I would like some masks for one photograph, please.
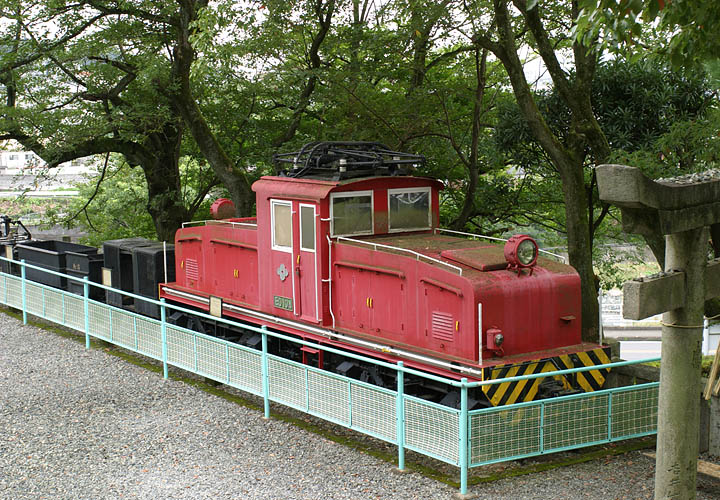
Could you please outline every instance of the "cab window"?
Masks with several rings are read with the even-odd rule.
[[[275,250],[288,251],[292,251],[292,227],[291,202],[285,201],[271,200],[272,229],[272,248]]]
[[[331,230],[333,236],[373,234],[373,198],[371,190],[366,192],[338,193],[331,195]]]
[[[311,205],[300,205],[300,234],[301,250],[308,251],[315,251],[315,207]]]
[[[423,230],[431,227],[430,187],[426,188],[402,189],[388,189],[389,231],[395,231]]]

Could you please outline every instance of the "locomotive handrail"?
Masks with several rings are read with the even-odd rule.
[[[339,236],[336,241],[342,240],[372,246],[376,251],[378,247],[397,251],[404,252],[414,255],[418,261],[425,259],[430,261],[450,268],[455,271],[462,277],[462,268],[434,258],[419,253],[408,249],[387,245]]]
[[[244,226],[248,227],[257,228],[257,222],[253,223],[254,222],[243,222],[223,220],[206,220],[206,225],[223,225],[240,226]]]
[[[464,374],[479,377],[483,374],[477,369],[467,366],[457,365],[434,358],[358,338],[345,335],[328,329],[307,325],[303,325],[304,330],[330,339],[348,342],[380,352],[401,356],[414,361],[433,365],[437,367],[458,371]],[[396,369],[394,364],[345,351],[341,351],[326,345],[322,345],[305,340],[297,339],[278,332],[265,331],[275,337],[333,353],[342,354],[355,359],[366,361],[371,360],[376,365]],[[249,310],[232,304],[223,304],[223,307],[236,312],[242,312],[277,325],[291,326],[296,325],[294,321],[253,310]],[[460,382],[410,368],[404,367],[405,372],[432,380],[439,381],[457,387],[462,387]],[[164,291],[170,295],[188,298],[207,305],[210,299],[185,292],[164,287]],[[223,317],[216,317],[200,311],[193,311],[194,314],[200,317],[229,324],[237,324],[237,322]],[[246,329],[260,333],[264,331],[260,328],[240,322]],[[182,307],[167,303],[164,307],[185,311]],[[148,302],[160,304],[160,302],[142,298]]]
[[[257,223],[243,222],[237,222],[222,220],[204,220],[198,221],[183,222],[182,226],[183,228],[196,226],[203,225],[224,225],[239,226],[243,226],[251,228],[257,228]]]
[[[506,242],[509,240],[502,238],[494,237],[483,235],[479,235],[471,233],[453,230],[442,228],[435,228],[435,232],[439,231],[444,232],[477,238],[487,239],[488,240],[502,242]],[[548,250],[539,249],[539,252],[556,258],[560,260],[564,263],[567,263],[566,259],[564,256],[547,251]]]

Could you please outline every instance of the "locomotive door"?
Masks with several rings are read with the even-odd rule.
[[[319,322],[317,279],[318,275],[317,262],[317,206],[312,204],[293,202],[293,265],[295,305],[295,314],[307,321]]]

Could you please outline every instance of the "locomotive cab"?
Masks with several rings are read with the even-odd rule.
[[[333,270],[330,245],[338,242],[365,241],[373,237],[412,232],[428,233],[438,226],[438,192],[442,185],[436,180],[410,177],[378,177],[337,181],[325,181],[317,179],[291,179],[274,176],[264,177],[252,186],[257,194],[257,226],[270,228],[258,235],[261,288],[267,289],[262,306],[286,317],[298,317],[305,321],[332,325],[330,286]]]

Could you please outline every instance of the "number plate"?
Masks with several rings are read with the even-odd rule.
[[[290,311],[294,310],[293,309],[293,303],[292,299],[280,296],[274,296],[274,306],[278,308]]]

